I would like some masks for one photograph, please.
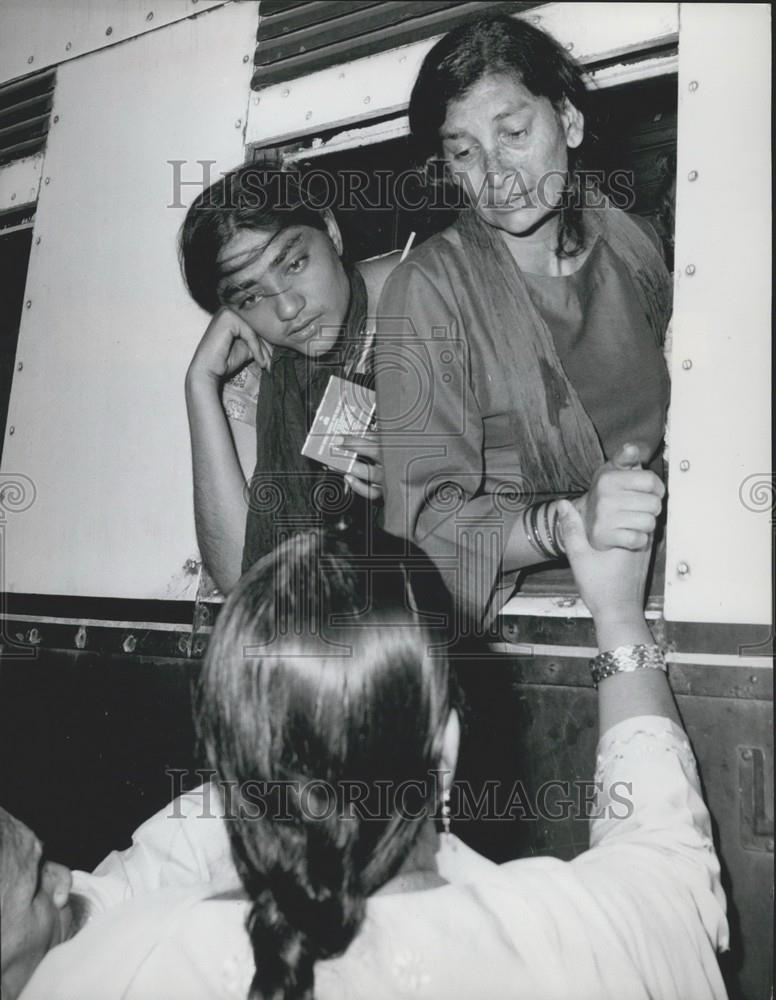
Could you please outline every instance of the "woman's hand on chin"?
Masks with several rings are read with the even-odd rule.
[[[188,380],[209,379],[220,382],[233,376],[248,363],[255,361],[263,370],[269,367],[271,352],[269,347],[237,313],[226,307],[222,307],[214,315],[201,339],[190,364],[187,376]]]
[[[651,540],[662,508],[665,486],[656,474],[641,467],[641,457],[638,445],[625,443],[613,458],[602,465],[594,476],[589,491],[572,502],[582,519],[589,542],[593,549],[602,550],[617,548],[639,551],[651,546]]]

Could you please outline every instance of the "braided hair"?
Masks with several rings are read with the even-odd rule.
[[[232,591],[219,616],[206,657],[200,689],[199,730],[208,759],[229,792],[228,826],[233,858],[252,905],[247,923],[256,964],[250,1000],[312,999],[315,962],[344,953],[364,920],[367,898],[398,872],[419,837],[425,821],[439,806],[438,776],[444,732],[450,711],[448,666],[438,626],[445,614],[421,616],[417,611],[417,566],[380,559],[359,563],[341,533],[334,529],[295,535],[256,564]],[[427,590],[438,595],[445,589],[424,557],[420,557]],[[399,791],[411,785],[416,795],[411,808]]]

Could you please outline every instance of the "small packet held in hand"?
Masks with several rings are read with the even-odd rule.
[[[364,436],[373,425],[376,407],[376,395],[374,390],[362,384],[336,376],[331,376],[301,452],[307,457],[346,474],[350,472],[357,457],[356,453],[338,445],[343,435]]]

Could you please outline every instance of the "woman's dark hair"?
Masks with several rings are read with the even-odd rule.
[[[439,136],[450,102],[458,100],[485,76],[500,73],[514,75],[534,96],[547,98],[559,113],[566,100],[584,115],[588,112],[588,94],[579,66],[551,36],[522,20],[503,15],[479,18],[461,25],[440,39],[426,55],[413,88],[409,108],[410,128],[419,158],[427,163],[441,155]],[[573,256],[585,248],[581,212],[574,197],[578,180],[575,171],[578,166],[577,150],[571,150],[569,156],[569,180],[561,214],[558,245],[558,256]]]
[[[443,635],[445,605],[432,615],[416,611],[416,564],[389,558],[357,559],[339,531],[315,531],[293,536],[254,566],[240,581],[220,612],[204,664],[198,716],[200,737],[212,767],[229,788],[228,826],[233,858],[252,905],[247,924],[256,964],[250,997],[265,1000],[313,997],[314,962],[343,953],[363,922],[367,897],[396,874],[415,844],[427,817],[436,811],[442,790],[438,778],[444,733],[450,710],[449,675]],[[423,588],[439,597],[445,587],[419,552]],[[265,795],[266,815],[257,810],[257,795]],[[413,788],[412,804],[400,789]]]
[[[302,225],[326,231],[323,214],[312,204],[297,176],[289,172],[248,164],[225,174],[196,198],[188,210],[179,235],[179,258],[186,285],[194,300],[209,313],[214,314],[221,304],[218,294],[218,284],[229,272],[219,262],[219,255],[230,239],[240,230],[258,230],[277,232],[292,226]],[[238,266],[243,267],[248,262],[241,260]]]

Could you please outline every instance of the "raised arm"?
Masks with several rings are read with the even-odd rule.
[[[667,995],[665,983],[672,983],[671,997],[726,997],[714,952],[727,949],[729,936],[719,864],[714,847],[711,822],[701,789],[695,759],[669,687],[662,657],[657,652],[643,614],[644,587],[651,549],[597,551],[589,545],[581,517],[568,501],[559,505],[562,529],[569,558],[581,594],[593,616],[600,652],[592,664],[598,690],[600,732],[595,780],[597,797],[590,833],[591,850],[573,861],[578,876],[594,895],[602,912],[615,913],[618,937],[628,943],[629,954],[644,983],[646,996]]]
[[[192,452],[195,520],[198,542],[204,563],[220,590],[226,594],[240,577],[246,516],[245,479],[234,437],[222,405],[221,392],[224,381],[253,359],[264,369],[270,360],[267,348],[250,327],[229,309],[221,309],[213,318],[199,344],[188,370],[185,383]]]
[[[601,735],[618,723],[635,716],[662,716],[681,724],[664,669],[634,668],[642,654],[635,647],[654,647],[654,641],[644,619],[644,593],[652,546],[651,541],[640,550],[632,551],[620,548],[598,551],[590,546],[582,518],[570,502],[560,501],[559,513],[565,548],[581,595],[593,616],[599,650],[603,655],[621,649],[620,662],[626,669],[617,671],[599,681],[599,726]]]

